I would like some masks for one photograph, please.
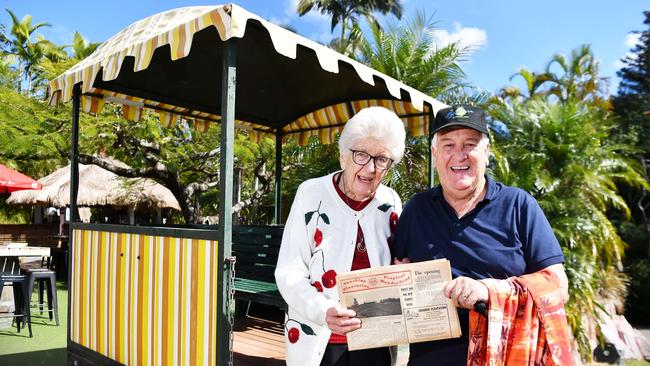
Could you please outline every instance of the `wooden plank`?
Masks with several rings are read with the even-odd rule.
[[[233,246],[233,252],[254,253],[252,254],[262,253],[277,258],[279,253],[279,247],[257,246],[249,246],[237,244]]]
[[[253,366],[260,366],[265,365],[279,366],[285,364],[284,343],[282,323],[256,318],[239,318],[235,320],[233,349],[234,353],[234,360],[236,365]]]
[[[10,256],[21,257],[34,256],[38,257],[45,256],[50,256],[50,247],[40,247],[30,246],[18,248],[9,248],[5,246],[0,245],[0,256],[5,256],[9,257]]]
[[[278,308],[281,310],[286,310],[287,306],[283,299],[279,295],[275,296],[266,295],[265,293],[257,293],[253,294],[244,292],[236,291],[235,294],[235,298],[246,301],[273,306]]]
[[[271,276],[271,282],[274,282],[274,278],[273,274],[275,270],[275,265],[267,264],[263,264],[247,263],[241,262],[236,264],[236,273],[242,273],[247,272],[258,273],[265,276]],[[264,279],[264,281],[268,281],[268,279]],[[262,278],[258,280],[263,280]]]
[[[268,245],[272,246],[279,247],[281,243],[281,237],[270,238],[257,236],[233,236],[233,243],[243,244],[256,245]]]
[[[237,259],[237,262],[242,263],[262,264],[269,265],[275,267],[278,257],[269,256],[264,253],[253,254],[242,252],[233,252]]]
[[[236,277],[237,278],[245,279],[260,280],[265,282],[274,283],[274,277],[272,273],[268,273],[266,274],[258,272],[254,272],[238,271]]]
[[[268,234],[273,236],[277,236],[281,237],[283,232],[284,228],[283,226],[233,226],[233,235],[253,234],[258,235],[266,235]]]
[[[235,278],[235,287],[236,289],[248,292],[262,292],[277,291],[277,285],[274,283],[253,280],[247,279]]]
[[[286,304],[279,293],[275,282],[274,273],[284,227],[238,226],[233,228],[233,254],[237,257],[235,285],[235,298],[275,306],[286,310]]]

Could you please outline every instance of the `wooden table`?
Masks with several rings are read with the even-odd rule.
[[[44,247],[28,246],[16,248],[10,248],[4,245],[0,245],[0,257],[35,257],[50,256],[51,251],[51,247]]]
[[[4,257],[4,259],[0,261],[0,272],[18,273],[20,264],[18,258],[21,257],[49,257],[51,252],[50,247],[44,247],[28,246],[11,248],[5,245],[0,245],[0,258]]]

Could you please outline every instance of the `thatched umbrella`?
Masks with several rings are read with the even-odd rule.
[[[102,206],[107,205],[134,208],[138,207],[155,208],[171,208],[180,211],[180,206],[170,190],[154,181],[146,178],[129,178],[121,177],[96,165],[89,165],[79,164],[79,185],[77,202],[79,206]],[[39,180],[42,185],[42,191],[23,191],[13,192],[7,200],[7,204],[22,205],[30,205],[64,207],[68,206],[70,201],[70,166],[68,165]],[[108,158],[116,165],[128,168],[123,162]]]

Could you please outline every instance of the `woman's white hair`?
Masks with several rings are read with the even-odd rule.
[[[363,109],[351,118],[346,123],[339,139],[339,153],[342,154],[354,147],[357,142],[368,138],[372,138],[377,140],[389,150],[390,157],[396,164],[400,161],[404,154],[405,146],[405,129],[402,120],[392,111],[383,107],[368,107]]]

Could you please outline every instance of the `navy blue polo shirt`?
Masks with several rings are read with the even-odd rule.
[[[564,261],[562,251],[549,223],[535,199],[522,189],[507,186],[486,177],[487,191],[483,200],[470,212],[460,219],[444,198],[441,185],[416,195],[408,202],[400,216],[394,243],[394,255],[399,259],[407,257],[413,262],[444,258],[450,261],[453,277],[464,276],[476,279],[491,278],[504,279],[538,271],[544,268]],[[411,344],[409,365],[461,365],[466,363],[468,343],[468,310],[458,309],[463,337],[456,339]]]

